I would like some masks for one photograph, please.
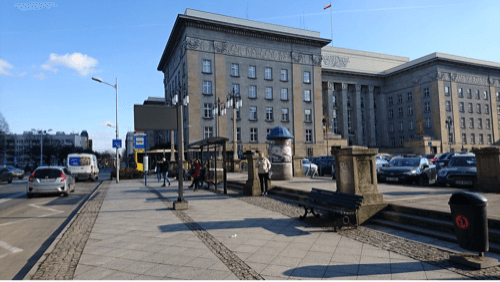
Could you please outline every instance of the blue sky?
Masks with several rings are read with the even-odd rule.
[[[139,1],[56,1],[50,2],[34,2],[29,9],[26,2],[0,1],[0,111],[8,122],[11,132],[18,133],[33,129],[50,129],[69,133],[87,130],[97,151],[110,150],[115,133],[114,128],[106,127],[106,123],[115,124],[115,91],[112,87],[90,80],[94,75],[111,84],[118,78],[118,113],[120,138],[124,140],[127,131],[133,131],[133,105],[142,103],[149,96],[164,97],[162,81],[163,77],[156,69],[177,15],[189,8],[215,13],[320,32],[323,38],[331,38],[330,10],[322,10],[331,0],[317,1],[276,0],[230,1],[161,0]],[[436,52],[496,62],[500,62],[500,23],[498,19],[500,12],[500,1],[420,0],[342,0],[332,0],[333,24],[333,45],[339,47],[408,57],[412,60]]]

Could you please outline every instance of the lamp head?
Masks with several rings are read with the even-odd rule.
[[[103,80],[97,77],[92,77],[92,80],[94,80],[101,83],[103,82]]]

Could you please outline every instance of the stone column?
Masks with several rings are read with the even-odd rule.
[[[243,191],[245,195],[256,196],[260,196],[261,192],[260,184],[258,176],[258,171],[256,167],[255,166],[256,160],[258,159],[258,155],[256,154],[252,154],[254,155],[248,155],[247,157],[248,169],[248,179],[244,187]]]
[[[364,197],[363,201],[360,208],[357,213],[357,220],[359,225],[368,220],[387,205],[383,201],[383,196],[378,190],[375,155],[378,153],[378,149],[368,149],[367,147],[355,146],[334,150],[335,156],[336,182],[337,192],[351,194],[360,195]]]
[[[373,93],[374,89],[374,86],[368,86],[368,111],[366,117],[367,115],[369,125],[368,128],[368,132],[369,136],[368,141],[369,147],[375,147],[376,145],[375,124],[375,118],[374,101],[374,97]]]
[[[347,98],[348,84],[346,83],[341,83],[341,95],[340,100],[341,106],[339,107],[340,111],[340,116],[342,117],[339,121],[340,131],[341,129],[342,138],[347,139],[348,141],[349,137],[348,129],[347,114]]]
[[[385,147],[389,146],[388,127],[388,117],[387,106],[386,93],[379,93],[376,95],[377,99],[377,110],[379,129],[377,133],[379,141],[379,147]]]
[[[473,188],[478,191],[489,192],[500,192],[500,147],[486,147],[488,148],[476,149],[471,150],[476,156],[477,180]]]
[[[361,110],[362,112],[361,105],[361,85],[356,83],[355,88],[355,118],[355,123],[353,123],[355,126],[355,134],[356,134],[355,138],[357,145],[363,145],[363,138],[362,125]]]
[[[293,158],[293,169],[294,177],[298,177],[305,176],[305,175],[302,168],[302,161],[303,157],[299,157],[295,156]]]

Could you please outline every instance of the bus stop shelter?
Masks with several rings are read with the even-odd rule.
[[[217,190],[218,183],[217,166],[217,153],[221,151],[222,158],[223,184],[224,194],[227,194],[227,180],[226,157],[226,144],[229,139],[224,137],[211,137],[189,144],[188,147],[189,150],[199,150],[201,153],[201,163],[207,162],[209,164],[206,169],[212,169],[210,166],[210,152],[214,152],[215,157],[213,162],[214,164],[213,168],[214,170],[214,184]],[[206,160],[203,159],[206,155]]]

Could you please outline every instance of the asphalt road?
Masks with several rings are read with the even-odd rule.
[[[36,262],[74,215],[88,195],[100,184],[102,180],[109,179],[109,170],[101,170],[99,181],[91,182],[77,182],[75,192],[66,197],[58,195],[38,195],[31,199],[27,198],[25,193],[27,177],[22,180],[15,180],[10,184],[3,182],[0,186],[0,280],[22,279]]]

